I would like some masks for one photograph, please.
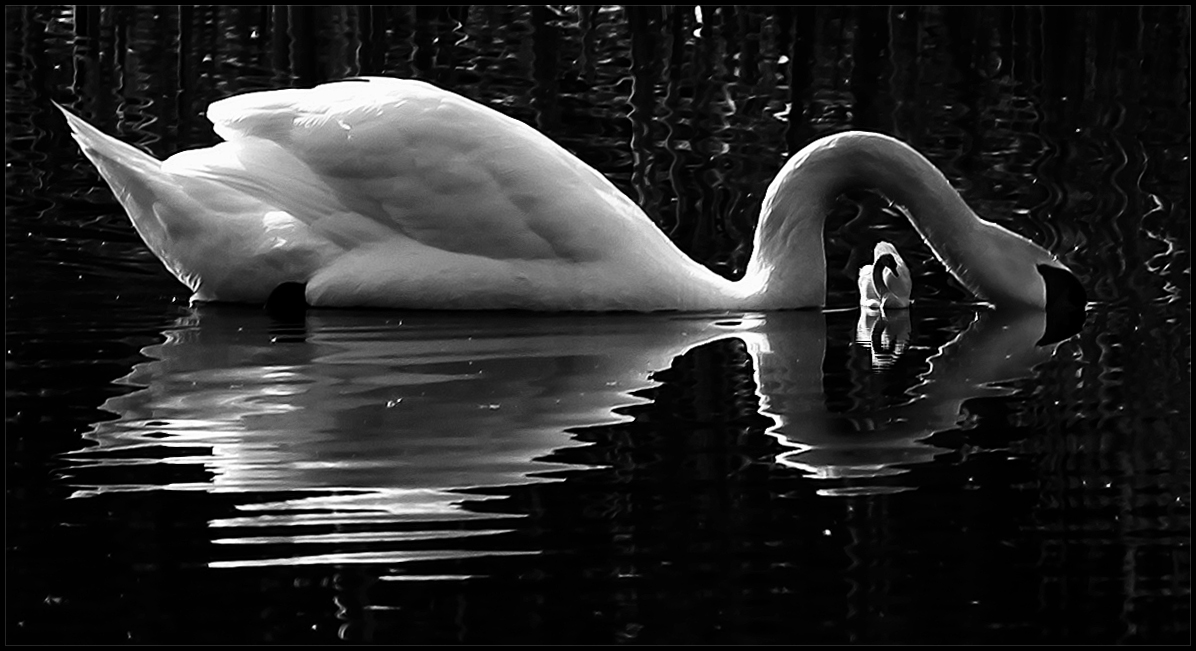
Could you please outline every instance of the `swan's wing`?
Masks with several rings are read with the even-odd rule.
[[[226,142],[202,157],[177,157],[178,173],[216,178],[224,175],[247,192],[257,192],[328,239],[346,247],[377,242],[388,237],[406,238],[434,248],[495,258],[596,260],[626,237],[629,226],[637,232],[653,226],[639,208],[597,172],[529,126],[461,97],[418,81],[372,78],[330,83],[311,89],[269,91],[236,96],[212,104],[207,115]]]

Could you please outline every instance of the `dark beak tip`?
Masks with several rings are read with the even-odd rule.
[[[1069,270],[1047,265],[1039,265],[1038,269],[1042,275],[1046,286],[1046,308],[1047,324],[1043,337],[1038,343],[1042,345],[1058,342],[1080,332],[1086,317],[1087,294],[1079,280]]]
[[[1083,311],[1087,304],[1087,294],[1079,280],[1069,271],[1062,268],[1046,265],[1039,265],[1038,269],[1043,277],[1046,287],[1047,309],[1055,311],[1063,310],[1072,311]]]

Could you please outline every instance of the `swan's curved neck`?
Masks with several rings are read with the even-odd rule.
[[[752,293],[759,309],[779,309],[798,306],[822,306],[825,302],[826,269],[823,235],[825,217],[837,196],[853,187],[880,189],[890,200],[904,207],[915,228],[950,269],[954,260],[965,265],[972,232],[982,223],[936,167],[909,146],[892,138],[875,133],[847,132],[819,140],[794,155],[779,172],[765,196],[756,233],[754,253],[742,282]]]

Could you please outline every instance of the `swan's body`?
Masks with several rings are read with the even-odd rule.
[[[912,281],[909,269],[895,247],[887,242],[878,242],[875,247],[872,264],[863,265],[859,271],[858,282],[861,307],[878,310],[907,308],[911,301]]]
[[[1067,271],[1050,253],[1019,236],[975,216],[936,168],[908,146],[886,136],[857,132],[837,134],[811,144],[790,159],[767,190],[755,238],[755,250],[743,280],[728,281],[688,258],[635,205],[603,176],[529,126],[459,96],[419,81],[373,78],[330,83],[312,89],[257,92],[212,103],[207,114],[225,143],[159,160],[106,135],[64,110],[77,141],[114,191],[150,248],[199,300],[262,302],[281,284],[300,283],[310,305],[458,309],[611,310],[709,310],[819,307],[825,302],[824,217],[833,199],[848,186],[874,186],[908,208],[916,227],[955,276],[980,297],[995,303],[1045,307],[1048,293],[1039,267]]]

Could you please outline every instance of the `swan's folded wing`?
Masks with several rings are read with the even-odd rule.
[[[313,89],[272,91],[232,97],[213,104],[208,111],[218,133],[232,144],[272,143],[306,167],[303,184],[328,195],[327,203],[343,206],[344,211],[375,222],[381,230],[342,227],[320,215],[301,210],[288,210],[320,232],[329,231],[343,241],[346,229],[374,239],[387,232],[444,250],[500,258],[590,260],[618,247],[608,240],[631,227],[655,229],[634,203],[594,170],[532,128],[471,101],[418,81],[373,78],[330,83]]]

